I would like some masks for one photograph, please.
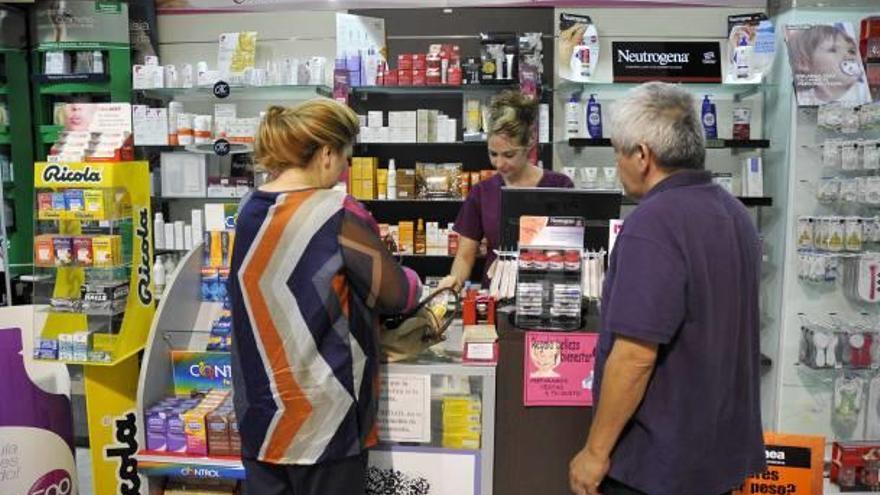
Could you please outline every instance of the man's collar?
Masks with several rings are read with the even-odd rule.
[[[640,200],[643,201],[661,192],[671,189],[682,187],[712,183],[712,173],[705,170],[680,170],[669,175],[658,183]]]

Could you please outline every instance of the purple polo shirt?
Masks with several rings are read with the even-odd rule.
[[[488,246],[488,253],[483,276],[483,284],[487,285],[485,271],[489,268],[496,257],[492,250],[499,248],[500,240],[501,190],[504,185],[503,178],[497,174],[490,179],[486,179],[472,188],[459,213],[455,222],[454,230],[461,235],[478,242],[486,237]],[[541,188],[573,188],[574,184],[568,176],[545,169],[542,177],[537,186]]]
[[[743,204],[712,182],[710,173],[702,171],[682,171],[667,178],[653,188],[627,218],[613,250],[603,292],[602,319],[594,391],[598,400],[605,363],[617,335],[658,344],[658,360],[643,400],[613,451],[609,477],[652,495],[716,495],[739,486],[748,475],[764,470],[765,459],[760,408],[759,290],[760,248],[757,231]]]

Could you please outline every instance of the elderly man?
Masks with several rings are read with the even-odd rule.
[[[650,82],[634,89],[615,105],[612,135],[620,177],[627,195],[641,202],[627,218],[612,254],[601,306],[602,320],[594,389],[597,403],[586,445],[570,463],[570,484],[574,494],[720,495],[738,487],[749,475],[762,471],[765,465],[759,399],[759,280],[760,246],[756,229],[742,204],[714,183],[704,169],[705,153],[704,140],[694,98],[679,86]]]

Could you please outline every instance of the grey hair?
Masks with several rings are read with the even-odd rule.
[[[639,144],[645,144],[657,158],[658,164],[665,169],[705,169],[705,140],[694,97],[690,93],[676,85],[659,82],[650,82],[634,88],[614,104],[611,122],[611,139],[616,150],[624,154],[629,155],[638,150]]]

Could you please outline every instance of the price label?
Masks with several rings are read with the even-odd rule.
[[[223,81],[219,81],[214,84],[213,89],[213,93],[215,97],[222,99],[226,98],[230,96],[231,90],[229,84]]]
[[[223,139],[219,139],[213,143],[213,147],[215,154],[219,156],[225,156],[229,154],[231,149],[230,144],[227,140]]]

